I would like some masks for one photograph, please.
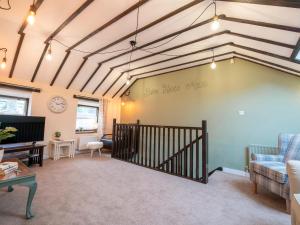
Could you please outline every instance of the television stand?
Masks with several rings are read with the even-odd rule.
[[[2,146],[4,149],[4,154],[18,153],[15,156],[15,154],[11,157],[5,157],[5,154],[4,157],[6,159],[11,158],[28,159],[28,166],[32,166],[34,164],[39,164],[42,168],[43,162],[43,155],[44,147],[47,145],[37,144],[22,144],[18,143],[16,144],[2,145]]]

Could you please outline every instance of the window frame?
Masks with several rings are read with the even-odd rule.
[[[96,133],[98,132],[98,128],[96,129],[85,129],[83,130],[75,129],[75,133],[77,134],[88,133]],[[97,125],[99,122],[99,108],[98,106],[94,106],[82,104],[77,104],[76,110],[77,108],[78,110],[78,107],[82,107],[95,108],[97,109]],[[76,124],[77,122],[77,110],[76,111]]]
[[[26,104],[25,113],[25,115],[11,114],[1,114],[0,112],[0,115],[6,115],[21,116],[28,116],[29,114],[29,107],[30,99],[28,98],[20,97],[16,96],[12,96],[8,95],[0,94],[0,98],[2,97],[7,98],[21,100],[25,100]]]

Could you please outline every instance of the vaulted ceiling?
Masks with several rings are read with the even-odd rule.
[[[127,87],[126,80],[129,76],[131,83],[140,78],[196,66],[210,62],[212,58],[212,48],[217,60],[238,57],[288,72],[300,76],[300,63],[295,59],[300,47],[300,5],[299,1],[243,0],[228,0],[216,1],[217,10],[220,20],[220,28],[216,30],[211,30],[211,25],[214,14],[214,7],[211,0],[68,0],[36,0],[35,4],[37,9],[36,21],[33,26],[26,23],[26,15],[33,0],[11,0],[12,9],[8,11],[0,10],[0,48],[7,47],[7,66],[5,70],[0,70],[0,76],[6,76],[34,82],[42,82],[48,84],[109,97],[119,97]],[[49,62],[44,58],[51,42],[53,59]],[[137,44],[132,52],[129,42],[136,39]],[[1,0],[0,5],[7,1]],[[129,66],[130,56],[132,61]]]

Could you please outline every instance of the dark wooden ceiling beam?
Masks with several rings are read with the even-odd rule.
[[[232,54],[234,54],[234,58],[237,58],[252,62],[253,63],[254,63],[268,67],[279,71],[284,72],[290,75],[297,76],[299,79],[300,72],[299,70],[295,70],[295,69],[284,66],[271,62],[254,57],[233,51]],[[162,73],[156,74],[149,76],[135,79],[131,84],[121,95],[122,97],[137,80],[144,79],[156,76],[160,76],[166,74],[180,71],[205,65],[209,64],[211,63],[206,63],[204,64],[197,65],[195,66],[187,67],[180,69],[170,71]],[[113,98],[123,89],[126,84],[124,83],[113,96],[112,98]],[[216,60],[216,62],[218,61],[222,61],[230,59],[232,57],[220,60]],[[250,59],[252,60],[247,60],[246,58]],[[292,72],[287,72],[290,71]]]
[[[133,71],[134,70],[143,68],[154,65],[162,63],[184,57],[191,55],[196,54],[207,51],[214,49],[215,49],[226,46],[232,43],[233,42],[229,42],[227,43],[226,43],[211,47],[203,49],[202,49],[195,51],[180,55],[167,59],[156,62],[149,64],[145,65],[135,68],[121,72],[121,73],[114,81],[108,89],[104,92],[103,96],[105,96],[105,95],[113,86],[123,75],[124,73]],[[155,54],[156,55],[160,53]]]
[[[262,54],[268,56],[279,59],[286,61],[292,62],[294,61],[289,58],[291,57],[288,57],[276,54],[269,52],[254,48],[246,46],[233,43],[229,45],[231,45],[231,46],[246,50]]]
[[[211,59],[214,57],[210,56],[212,57],[207,57],[200,59],[184,63],[160,69],[147,72],[148,73],[152,72],[156,72],[158,71],[172,68],[184,65],[186,65],[197,62],[202,62],[209,59]],[[200,65],[196,65],[192,66],[179,69],[173,71],[169,71],[164,73],[158,74],[160,75],[168,73],[173,72],[179,71],[191,68],[197,67]],[[232,51],[233,52],[222,53],[224,54],[215,55],[216,58],[219,57],[235,53]],[[123,89],[126,84],[125,82],[121,87],[112,97],[113,98]],[[141,79],[142,78],[138,78],[133,82],[129,85],[129,87],[122,93],[125,93],[134,83],[137,79]],[[220,61],[216,59],[215,62]],[[152,75],[148,77],[155,76],[156,75]],[[131,76],[131,78],[135,77],[136,76]],[[143,74],[139,74],[137,75],[141,75]]]
[[[138,61],[143,59],[151,57],[169,51],[182,47],[198,42],[214,37],[220,35],[230,32],[228,31],[224,31],[222,32],[221,32],[203,37],[186,43],[171,47],[171,48],[166,49],[159,52],[153,53],[149,55],[130,61],[133,62]],[[203,49],[185,54],[176,56],[168,59],[153,63],[153,65],[156,64],[172,60],[183,57],[198,53],[205,51],[213,49],[211,47],[209,48]],[[110,74],[109,72],[103,79],[101,84],[107,79]],[[218,48],[228,44],[229,43],[225,44],[224,44],[216,46],[213,48]],[[135,68],[135,69],[125,71],[126,73],[139,68]],[[121,77],[123,73],[121,73],[121,75],[117,78],[116,82]],[[111,67],[111,69],[115,69],[117,67]],[[128,62],[123,65],[130,63]],[[140,67],[142,68],[143,67],[147,67],[145,66]],[[149,65],[146,66],[150,66],[151,65]],[[111,88],[110,86],[109,90]]]
[[[156,23],[160,21],[161,22],[195,5],[198,4],[204,0],[194,0],[194,1],[170,13],[139,29],[138,29],[136,33],[135,31],[125,36],[126,38],[123,37],[112,43],[103,47],[102,50],[112,46],[113,43],[117,44],[118,43],[122,41],[121,39],[126,39],[130,37],[135,34],[139,33],[155,25]],[[208,23],[212,21],[212,19],[210,19],[203,22],[184,29],[173,33],[153,41],[138,47],[134,49],[133,51],[135,51],[142,48],[153,44],[168,38],[176,35],[177,34],[193,29],[204,24],[204,23]],[[99,63],[103,64],[111,60],[127,54],[132,51],[132,50],[125,52],[118,55],[114,57],[112,57]],[[87,58],[91,55],[90,54],[86,56],[84,57]],[[91,80],[90,78],[87,80]]]
[[[143,75],[145,74],[159,71],[169,69],[176,67],[182,66],[190,64],[199,62],[204,61],[209,59],[213,59],[213,56],[208,56],[210,57],[207,57],[199,59],[186,62],[170,66],[162,68],[157,69],[144,72],[131,75],[131,78]],[[234,52],[226,52],[228,53],[219,54],[214,56],[215,58],[224,56],[225,55],[231,54]]]
[[[83,61],[82,62],[76,71],[75,74],[74,74],[66,87],[66,89],[69,89],[72,84],[77,76],[78,76],[79,73],[86,62],[87,60],[87,58],[83,58]]]
[[[26,29],[28,23],[27,22],[27,16],[29,11],[24,19],[22,24],[18,32],[19,36],[20,35],[16,50],[14,56],[11,68],[10,67],[9,78],[12,78],[19,55],[25,36],[24,30]],[[45,0],[37,0],[35,4],[35,5],[36,13],[38,9],[44,1]]]
[[[219,1],[231,2],[240,3],[245,3],[256,4],[265,5],[274,6],[287,7],[296,8],[300,8],[300,2],[297,0],[216,0]]]
[[[174,72],[182,71],[188,69],[195,68],[201,66],[207,65],[211,63],[211,62],[207,63],[203,63],[198,65],[187,67],[180,69],[170,71],[162,73],[151,75],[146,77],[138,78],[133,81],[131,85],[127,86],[129,87],[125,89],[120,96],[121,98],[130,88],[131,87],[139,80],[148,78],[153,77],[159,76]],[[233,57],[227,57],[227,58],[216,60],[214,61],[216,62],[220,62],[225,61],[232,58]],[[123,89],[126,84],[124,84],[121,89],[116,93],[114,95],[112,98],[113,98],[117,95],[119,91]]]
[[[191,2],[169,13],[150,23],[126,35],[99,49],[87,55],[88,58],[96,54],[125,40],[131,37],[148,29],[170,18],[200,3],[204,1],[205,0],[195,0]]]
[[[231,30],[226,30],[221,32],[220,32],[201,38],[179,45],[167,49],[160,52],[159,52],[152,54],[152,56],[158,54],[172,50],[197,42],[213,37],[220,35],[225,34],[231,35],[243,38],[257,41],[275,45],[277,46],[284,47],[292,49],[296,47],[293,45],[286,44],[281,42],[277,42],[272,40],[254,37],[255,36],[246,35],[234,32],[229,31]],[[127,70],[122,72],[117,78],[109,87],[104,93],[103,96],[105,96],[108,92],[118,80],[122,77],[124,73],[139,69],[158,64],[172,60],[194,54],[198,53],[197,50],[196,52],[192,52],[187,54],[181,55],[175,57],[145,65]]]
[[[252,25],[259,26],[263,27],[276,29],[286,31],[294,32],[298,33],[300,32],[300,28],[298,27],[294,27],[282,25],[270,23],[258,21],[244,19],[231,17],[226,16],[219,19],[221,19],[227,21],[229,21],[239,23]]]
[[[191,26],[180,30],[167,35],[152,41],[145,44],[137,47],[132,50],[127,51],[120,54],[112,57],[101,62],[101,63],[105,63],[109,61],[113,60],[117,58],[130,53],[141,49],[152,45],[162,41],[181,34],[194,29],[202,26],[211,22],[212,22],[213,18],[206,20]],[[224,16],[225,15],[220,15],[220,17]],[[223,31],[226,32],[228,31]],[[217,33],[216,35],[218,35]]]
[[[65,56],[57,71],[54,76],[50,84],[50,86],[53,86],[59,74],[62,69],[62,67],[63,67],[71,52],[69,51],[67,52],[66,52]]]
[[[244,54],[236,52],[235,51],[235,55],[242,56],[242,57],[246,57],[253,60],[259,61],[259,62],[268,64],[272,66],[277,67],[283,70],[285,70],[292,71],[292,72],[300,74],[300,71],[298,70],[278,64],[271,62],[266,60],[260,59],[256,57],[251,56]],[[275,69],[273,67],[271,68]],[[288,71],[283,71],[286,72]]]
[[[90,81],[95,75],[98,71],[100,68],[102,64],[99,63],[91,75],[85,83],[80,90],[80,92],[82,92]]]
[[[111,67],[108,73],[107,73],[97,86],[92,93],[93,94],[99,89],[102,84],[111,73],[112,73],[113,69]]]
[[[46,43],[44,47],[44,49],[40,58],[39,59],[38,63],[35,69],[31,79],[31,82],[34,82],[35,79],[39,69],[41,65],[43,59],[49,46],[49,43]]]
[[[85,9],[95,0],[86,0],[82,5],[65,20],[53,33],[49,35],[49,36],[45,41],[45,46],[50,46],[49,45],[50,41],[71,22]],[[33,75],[32,76],[31,82],[34,82],[42,62],[45,55],[45,48],[41,55],[39,60],[38,65],[37,65]],[[47,50],[48,47],[46,49]]]
[[[95,30],[90,33],[80,40],[68,48],[66,51],[70,51],[76,47],[89,39],[95,35],[111,25],[121,19],[135,10],[146,3],[150,1],[148,0],[139,0],[139,1],[121,13],[109,21],[99,27]]]
[[[295,63],[294,60],[292,60],[288,57],[283,56],[272,53],[257,49],[241,45],[233,43],[230,43],[231,46],[246,50],[257,53],[268,56],[282,60],[290,62]],[[132,77],[136,76],[141,75],[152,72],[156,72],[154,71],[148,71],[143,73],[130,76]],[[292,71],[295,69],[287,67],[285,68],[289,68],[290,71]],[[160,69],[159,69],[155,71],[162,70]],[[178,66],[182,64],[177,65]],[[166,69],[168,68],[163,68]]]
[[[68,25],[72,21],[82,12],[93,2],[95,1],[93,0],[87,0],[74,12],[59,26],[45,41],[45,43],[48,43],[52,39]]]

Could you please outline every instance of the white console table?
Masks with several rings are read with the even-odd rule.
[[[52,140],[50,141],[50,145],[51,145],[49,153],[50,153],[50,157],[54,159],[55,160],[57,160],[63,157],[65,157],[74,158],[75,154],[75,140],[73,139],[69,140]]]

